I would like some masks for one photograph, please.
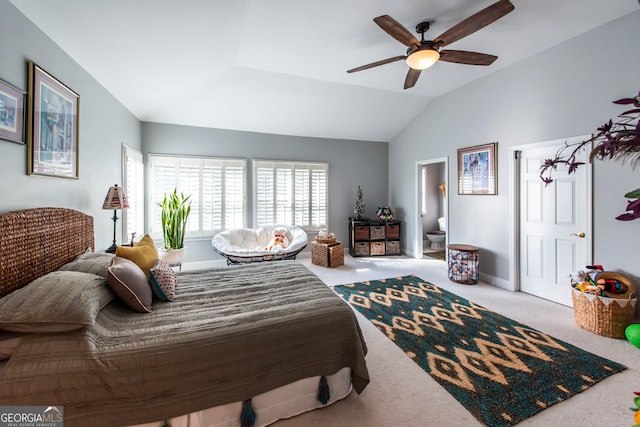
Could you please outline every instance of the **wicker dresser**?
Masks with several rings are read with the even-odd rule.
[[[377,220],[349,218],[349,233],[350,237],[349,248],[350,255],[355,257],[362,256],[401,255],[401,221],[395,220],[386,222]]]

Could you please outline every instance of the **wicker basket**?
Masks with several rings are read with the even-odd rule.
[[[597,279],[614,279],[627,286],[628,291],[622,295],[610,294],[606,297],[582,292],[576,288],[572,289],[572,296],[574,311],[575,324],[588,331],[603,336],[620,339],[625,339],[625,328],[633,322],[637,298],[635,285],[626,277],[614,272],[603,272],[598,274]]]
[[[335,236],[326,238],[321,238],[320,236],[316,236],[315,239],[316,242],[322,244],[331,244],[336,243],[337,240]]]
[[[333,268],[344,265],[344,246],[339,242],[335,241],[331,244],[325,244],[314,242],[312,242],[312,264],[324,267]]]

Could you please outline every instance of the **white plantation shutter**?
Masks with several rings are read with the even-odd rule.
[[[129,202],[129,208],[122,211],[123,221],[122,232],[123,230],[122,242],[126,243],[130,241],[132,233],[135,232],[138,239],[143,236],[145,231],[144,224],[144,164],[142,152],[122,144],[123,170],[123,186]]]
[[[256,183],[254,195],[256,207],[255,211],[256,221],[256,226],[266,225],[275,223],[275,213],[274,198],[275,190],[274,190],[276,181],[273,170],[273,166],[269,166],[268,164],[264,164],[264,166],[255,165],[254,174]]]
[[[295,209],[295,218],[294,225],[310,226],[310,217],[309,213],[310,199],[309,177],[310,171],[303,169],[295,169],[295,199],[294,203]]]
[[[246,198],[245,195],[246,181],[245,177],[246,166],[243,162],[242,166],[227,165],[225,169],[224,196],[225,205],[224,214],[224,229],[242,228],[246,226],[245,215]]]
[[[255,214],[255,226],[259,227],[271,224],[279,224],[296,225],[306,229],[318,229],[327,227],[327,219],[328,163],[323,163],[272,161],[265,161],[259,160],[254,162]]]
[[[310,207],[311,215],[311,223],[314,228],[323,228],[327,227],[328,220],[327,215],[328,210],[327,197],[328,188],[327,184],[328,178],[328,174],[326,169],[313,169],[311,172],[311,178],[310,182],[311,188],[311,203]]]
[[[191,211],[187,225],[187,237],[209,236],[226,229],[246,227],[246,159],[227,159],[204,157],[189,157],[167,156],[151,154],[149,158],[150,170],[150,182],[152,190],[150,205],[150,233],[155,237],[161,237],[160,209],[157,204],[163,200],[165,193],[173,192],[175,187],[180,194],[191,195]]]

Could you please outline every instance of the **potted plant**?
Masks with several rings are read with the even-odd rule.
[[[568,174],[575,172],[578,167],[585,164],[576,160],[576,154],[580,151],[590,149],[589,161],[611,159],[623,162],[629,161],[634,168],[640,164],[640,92],[636,97],[624,98],[613,102],[618,105],[628,105],[632,108],[620,114],[615,122],[611,120],[599,127],[597,133],[587,140],[573,144],[567,144],[557,152],[554,158],[545,160],[541,168],[540,177],[547,184],[553,181],[550,174],[560,165],[568,166]],[[625,213],[618,215],[615,219],[623,221],[630,221],[640,218],[640,187],[625,194],[625,198],[629,199]]]
[[[190,199],[191,195],[186,196],[182,193],[178,194],[176,189],[171,193],[167,194],[165,193],[163,201],[157,204],[161,207],[161,219],[163,238],[163,246],[159,252],[159,257],[172,265],[180,265],[184,257],[184,240],[186,229],[187,220],[191,210],[191,203]]]

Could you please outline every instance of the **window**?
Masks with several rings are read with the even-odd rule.
[[[132,233],[135,232],[138,239],[143,235],[145,230],[144,223],[144,167],[143,156],[141,152],[123,144],[122,146],[123,172],[123,186],[129,202],[129,208],[123,210],[123,231],[122,242],[129,242],[131,238]]]
[[[160,207],[156,204],[162,201],[165,193],[171,193],[176,187],[178,192],[191,195],[191,212],[188,219],[186,237],[211,236],[224,229],[246,227],[246,159],[227,159],[207,157],[184,157],[149,154],[150,169],[149,182],[151,189],[149,215],[151,236],[161,237]]]
[[[255,225],[259,227],[272,224],[296,225],[308,230],[326,228],[328,215],[327,197],[328,185],[328,163],[293,162],[260,160],[254,161],[255,199]]]

